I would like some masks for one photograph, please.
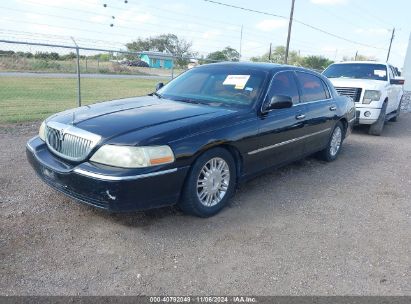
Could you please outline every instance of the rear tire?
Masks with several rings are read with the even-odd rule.
[[[322,159],[329,162],[333,161],[337,158],[342,146],[343,141],[345,132],[343,124],[339,121],[334,128],[333,131],[330,136],[327,146],[324,150],[320,151],[320,155],[321,159]]]
[[[183,191],[182,198],[178,204],[181,210],[185,213],[205,218],[215,215],[225,207],[230,197],[233,195],[236,188],[236,167],[235,162],[230,152],[222,148],[215,148],[205,152],[199,157],[192,166],[186,181]]]
[[[368,132],[370,135],[379,136],[381,135],[384,127],[386,114],[387,103],[386,101],[381,109],[381,110],[380,114],[376,122],[369,127],[369,132]]]

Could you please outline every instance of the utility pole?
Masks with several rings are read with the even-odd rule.
[[[395,28],[393,28],[391,38],[389,47],[386,61],[388,62],[390,55],[392,43],[395,36]]]
[[[272,43],[270,43],[269,51],[269,55],[268,56],[269,62],[271,62],[271,58],[272,48]]]
[[[241,61],[242,53],[242,48],[243,32],[243,25],[241,25],[240,41],[239,57],[239,61]]]
[[[354,59],[354,61],[357,61],[358,51],[357,49]]]
[[[290,14],[289,24],[288,31],[287,41],[285,55],[285,64],[289,63],[288,62],[289,47],[291,35],[292,24],[293,18],[294,8],[295,0],[292,0],[292,4]]]

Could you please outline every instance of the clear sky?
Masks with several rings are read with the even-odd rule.
[[[124,48],[124,44],[138,37],[146,37],[164,33],[174,33],[183,38],[193,42],[193,49],[201,55],[229,46],[240,49],[240,29],[243,24],[242,59],[247,60],[252,56],[261,55],[268,50],[270,42],[275,45],[285,45],[287,33],[288,20],[217,5],[201,0],[128,0],[128,4],[123,0],[9,0],[0,2],[0,39],[15,39],[27,41],[44,41],[71,44],[69,36],[74,36],[80,45],[113,48]],[[390,61],[398,67],[402,67],[411,29],[411,0],[295,0],[295,19],[343,37],[372,47],[362,45],[338,39],[295,22],[292,29],[291,49],[299,52],[303,55],[322,55],[338,62],[344,56],[354,56],[356,52],[385,61],[392,29],[396,28]],[[288,17],[292,0],[219,0],[222,2]]]

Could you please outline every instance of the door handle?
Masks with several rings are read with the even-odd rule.
[[[332,111],[336,111],[337,107],[335,106],[330,106],[329,110]]]
[[[298,121],[299,120],[304,119],[306,116],[304,114],[300,114],[295,117]]]

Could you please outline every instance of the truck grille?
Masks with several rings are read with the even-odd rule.
[[[49,149],[55,154],[63,158],[73,161],[81,161],[85,159],[96,145],[100,141],[101,137],[95,134],[83,130],[76,127],[55,122],[48,122],[46,128],[46,142]]]
[[[359,102],[361,97],[362,89],[360,88],[342,87],[335,87],[336,91],[341,95],[351,97],[354,101],[355,102]]]

